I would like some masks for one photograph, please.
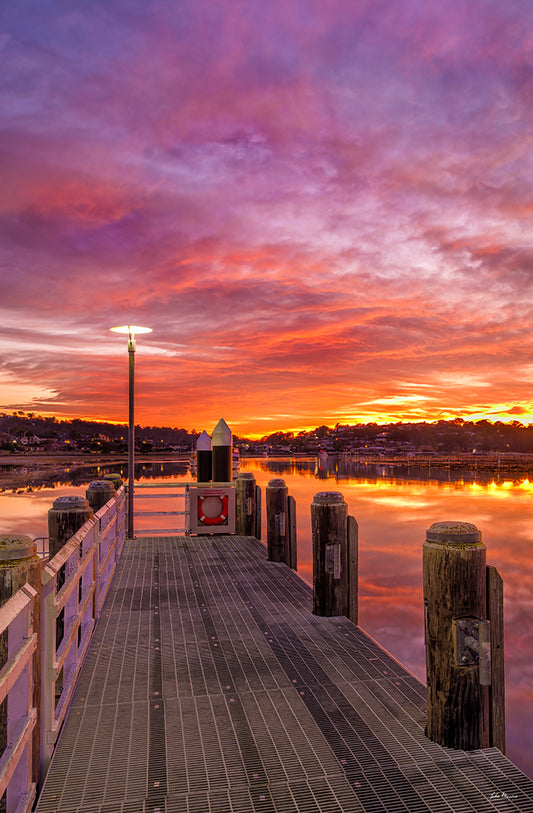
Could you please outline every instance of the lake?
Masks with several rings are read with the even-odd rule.
[[[359,526],[359,624],[421,680],[425,681],[422,581],[422,548],[427,527],[439,520],[460,520],[474,523],[482,533],[487,550],[487,563],[498,568],[504,582],[507,746],[507,756],[533,779],[533,483],[525,479],[480,478],[473,472],[457,476],[446,470],[393,469],[386,466],[339,464],[332,458],[321,463],[318,459],[241,459],[241,471],[252,471],[264,494],[270,478],[283,477],[297,505],[298,570],[303,579],[312,582],[312,553],[310,504],[318,491],[340,491]],[[47,535],[47,512],[56,496],[84,493],[87,483],[121,467],[116,465],[86,467],[80,464],[51,474],[31,493],[0,492],[1,533],[25,533],[33,538]],[[139,463],[135,471],[139,479],[190,480],[187,461]],[[38,482],[36,471],[28,471],[28,481]],[[266,544],[266,520],[263,512],[263,540]]]

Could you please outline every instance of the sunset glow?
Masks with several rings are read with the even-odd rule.
[[[223,416],[236,434],[258,437],[276,430],[299,431],[323,424],[454,419],[533,422],[533,288],[531,46],[533,6],[528,0],[465,2],[344,0],[280,2],[185,0],[179,4],[118,0],[65,4],[56,0],[20,0],[3,8],[1,146],[0,411],[24,410],[51,415],[121,421],[127,420],[127,350],[108,327],[123,324],[152,325],[153,333],[137,337],[136,422],[211,430]]]

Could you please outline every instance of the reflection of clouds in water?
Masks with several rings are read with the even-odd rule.
[[[359,499],[360,504],[365,501],[374,505],[378,504],[400,509],[409,508],[413,508],[419,510],[426,509],[435,504],[434,502],[421,500],[417,498],[407,497],[400,495],[385,497],[387,496],[376,496],[369,495]],[[405,518],[403,514],[400,519],[404,520]]]

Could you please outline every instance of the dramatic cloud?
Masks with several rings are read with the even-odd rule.
[[[347,421],[473,417],[531,420],[533,253],[531,188],[533,172],[533,6],[526,0],[438,3],[432,0],[264,2],[99,0],[65,4],[59,0],[21,0],[3,9],[0,144],[4,174],[0,194],[0,410],[25,408],[59,415],[125,419],[126,347],[107,328],[119,323],[149,324],[155,331],[138,342],[138,421],[210,428],[223,415],[238,433],[258,433]]]

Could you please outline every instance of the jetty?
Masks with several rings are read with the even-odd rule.
[[[31,678],[37,647],[34,629],[36,590],[28,583],[29,563],[24,574],[25,583],[0,610],[1,629],[18,623],[20,655],[13,654],[0,674],[1,691],[12,691],[17,670],[23,679],[21,723],[12,723],[0,769],[0,779],[8,789],[7,810],[43,813],[322,813],[446,813],[533,812],[533,783],[495,747],[448,748],[426,737],[428,689],[345,614],[320,616],[313,590],[287,563],[271,560],[269,548],[254,534],[239,532],[245,514],[252,527],[258,520],[248,496],[236,506],[236,533],[206,533],[126,538],[124,487],[119,488],[43,567],[41,600],[41,690],[48,699],[41,704],[40,737],[36,738],[35,683]],[[326,549],[325,566],[330,578],[338,581],[344,554]],[[36,781],[35,754],[30,745],[40,741],[40,780]],[[272,526],[283,537],[291,523],[273,519]],[[63,631],[57,633],[57,619],[63,614]],[[320,499],[314,509],[319,512],[326,500]],[[250,474],[243,485],[253,487]]]

